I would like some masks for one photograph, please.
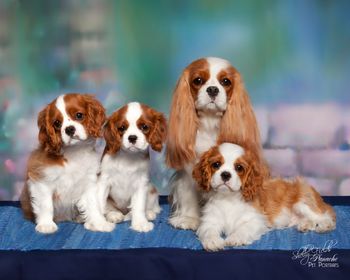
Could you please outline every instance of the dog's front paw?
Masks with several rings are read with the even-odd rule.
[[[52,221],[53,222],[41,223],[36,225],[35,230],[38,232],[45,234],[50,234],[56,232],[58,228],[58,226]]]
[[[158,214],[154,211],[150,210],[149,209],[146,213],[147,220],[152,221],[156,219],[157,215]]]
[[[220,237],[209,237],[201,240],[203,248],[208,251],[216,251],[221,250],[223,249],[225,245],[225,241]]]
[[[85,222],[84,225],[85,229],[92,231],[106,232],[110,232],[114,230],[116,224],[105,221],[101,221],[99,222]]]
[[[111,222],[112,223],[119,223],[123,221],[124,219],[124,214],[119,211],[111,211],[107,213],[106,217],[107,221]]]
[[[152,222],[144,221],[141,222],[139,221],[136,222],[132,221],[131,228],[136,231],[141,232],[148,232],[150,231],[154,228],[154,224]]]
[[[186,230],[193,230],[193,231],[197,230],[197,229],[199,225],[199,218],[195,217],[183,216],[174,216],[169,219],[169,222],[173,227]]]
[[[237,235],[230,235],[230,236],[226,238],[225,242],[225,246],[242,246],[251,244],[253,241],[251,239],[247,238]]]

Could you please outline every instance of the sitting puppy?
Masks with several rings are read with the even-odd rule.
[[[290,181],[262,176],[263,172],[256,155],[250,150],[228,142],[212,148],[203,155],[195,167],[193,173],[194,178],[203,190],[209,192],[209,199],[203,208],[200,226],[197,231],[200,240],[206,250],[216,250],[221,249],[225,246],[240,246],[249,244],[258,239],[270,228],[280,228],[296,226],[299,231],[305,231],[312,230],[318,232],[325,232],[334,229],[336,224],[335,212],[330,205],[326,204],[312,186],[300,179]],[[226,236],[225,240],[221,237],[222,233]]]
[[[109,118],[105,127],[104,136],[106,141],[106,145],[101,164],[101,171],[99,182],[101,188],[106,190],[105,194],[108,198],[105,209],[107,220],[117,223],[123,220],[131,219],[131,228],[140,232],[147,232],[153,229],[153,224],[148,220],[154,220],[160,211],[157,191],[150,182],[149,175],[149,166],[150,162],[149,153],[149,145],[153,150],[161,152],[166,136],[166,120],[163,114],[156,111],[145,105],[133,101],[112,114]]]
[[[39,114],[38,119],[40,147],[32,153],[28,161],[26,182],[21,197],[21,204],[25,217],[36,221],[36,231],[47,234],[55,232],[57,228],[55,221],[83,221],[86,229],[98,231],[113,231],[114,224],[107,222],[104,217],[96,198],[97,190],[97,173],[99,169],[99,156],[95,149],[96,139],[101,136],[102,125],[105,121],[105,111],[101,104],[90,95],[68,94],[60,96],[49,104]]]

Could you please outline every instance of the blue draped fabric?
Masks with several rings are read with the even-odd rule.
[[[323,234],[311,233],[301,233],[293,229],[274,230],[266,234],[258,241],[248,246],[227,249],[221,252],[211,253],[203,251],[200,243],[193,231],[173,229],[167,222],[170,207],[166,203],[162,203],[162,211],[155,222],[155,229],[148,233],[138,233],[131,230],[129,222],[119,224],[112,233],[96,233],[85,230],[82,225],[68,222],[59,224],[59,230],[55,234],[49,235],[38,234],[33,223],[24,219],[17,203],[0,203],[0,279],[86,279],[134,279],[138,277],[142,279],[168,279],[180,277],[182,279],[229,279],[250,277],[261,278],[263,271],[273,271],[269,278],[280,278],[291,279],[295,276],[321,279],[331,277],[338,279],[350,277],[350,198],[333,199],[337,216],[337,229],[331,232]],[[316,261],[304,259],[308,256],[300,255],[305,246],[324,249],[318,255],[327,260]],[[318,251],[310,251],[314,257]],[[310,267],[310,263],[315,263],[316,267]]]

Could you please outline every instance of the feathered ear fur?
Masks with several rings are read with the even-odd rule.
[[[152,110],[153,119],[153,123],[154,125],[150,133],[149,138],[149,142],[153,150],[158,151],[156,152],[161,152],[163,147],[163,143],[164,143],[166,139],[167,129],[167,124],[166,119],[163,113],[158,112],[152,109],[149,110]]]
[[[106,144],[105,148],[104,153],[113,154],[117,153],[120,150],[121,146],[121,137],[116,127],[116,125],[115,121],[117,117],[118,112],[116,112],[109,118],[108,119],[105,125],[103,130],[104,132],[104,137]]]
[[[206,191],[209,191],[211,187],[210,184],[211,179],[212,175],[210,161],[209,159],[212,157],[213,153],[217,153],[217,147],[213,147],[202,155],[199,161],[194,167],[192,174],[192,176],[197,183],[199,187]]]
[[[243,162],[244,160],[246,167],[247,165],[247,170],[242,181],[242,190],[241,190],[243,198],[247,201],[250,201],[254,199],[258,192],[259,188],[261,188],[263,184],[265,176],[264,166],[260,163],[258,158],[251,153],[253,152],[247,151],[243,157]]]
[[[101,103],[97,100],[91,95],[86,94],[81,96],[85,99],[84,100],[86,105],[87,115],[87,125],[86,125],[89,135],[90,135],[94,137],[101,137],[102,135],[102,127],[106,120],[105,110]]]
[[[250,144],[256,153],[261,154],[261,144],[259,130],[253,109],[248,95],[245,89],[241,76],[237,70],[233,69],[234,73],[233,91],[228,102],[227,108],[224,114],[221,122],[219,139],[219,143],[229,142],[232,143],[250,143]]]
[[[53,126],[54,125],[50,123],[49,112],[52,105],[53,107],[53,103],[52,103],[48,105],[39,113],[37,122],[39,129],[38,139],[41,146],[47,153],[51,155],[56,156],[60,155],[62,145],[62,141],[61,137],[57,134]]]
[[[196,112],[194,101],[192,97],[188,77],[188,70],[186,69],[183,73],[178,82],[174,92],[173,97],[169,119],[168,133],[166,153],[166,162],[169,167],[177,169],[183,168],[186,163],[192,161],[195,157],[195,140],[198,123],[198,118]]]

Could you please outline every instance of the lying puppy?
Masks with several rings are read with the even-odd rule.
[[[258,239],[271,228],[280,228],[296,226],[298,230],[303,232],[308,231],[325,232],[334,229],[336,225],[336,218],[335,213],[331,206],[325,203],[315,189],[299,178],[291,181],[263,176],[261,170],[257,156],[250,150],[228,142],[212,148],[202,155],[193,172],[193,176],[200,188],[209,193],[209,199],[203,208],[201,222],[197,232],[199,238],[206,250],[218,250],[228,246],[240,246],[249,244]],[[221,238],[223,233],[227,239]]]
[[[149,157],[149,147],[156,151],[161,152],[166,136],[166,120],[163,114],[156,111],[145,105],[133,101],[112,114],[108,120],[105,128],[104,135],[106,141],[106,145],[101,165],[101,172],[99,180],[99,184],[101,188],[106,190],[105,194],[108,198],[107,203],[105,207],[106,217],[108,221],[116,223],[124,220],[131,219],[131,228],[140,232],[147,232],[153,229],[153,224],[148,220],[154,220],[160,211],[157,191],[150,182],[149,173],[150,158]]]
[[[21,204],[25,217],[36,221],[36,231],[43,233],[54,233],[58,228],[54,221],[82,221],[86,229],[97,231],[113,231],[114,224],[107,222],[101,211],[96,197],[97,191],[97,173],[99,169],[99,156],[95,149],[96,139],[101,136],[102,126],[105,120],[105,111],[101,104],[90,95],[68,94],[60,96],[49,104],[39,114],[38,119],[40,147],[32,153],[28,161],[26,182],[21,197]]]

